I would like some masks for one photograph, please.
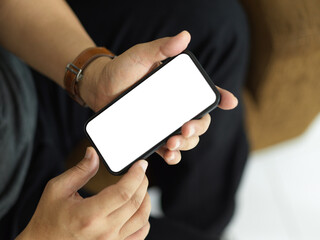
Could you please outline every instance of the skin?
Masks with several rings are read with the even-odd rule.
[[[96,60],[84,71],[85,76],[79,87],[81,96],[92,109],[97,111],[103,107],[128,88],[148,73],[163,60],[177,55],[186,49],[191,39],[190,35],[186,30],[173,37],[162,38],[151,42],[136,45],[114,59],[103,57]],[[199,141],[199,136],[205,133],[209,126],[211,119],[209,113],[202,118],[203,119],[190,121],[183,125],[181,135],[171,137],[164,146],[156,152],[170,165],[177,164],[181,159],[181,151],[189,150],[195,147]],[[219,107],[226,110],[235,108],[238,102],[232,93],[218,87],[221,94],[221,102]]]
[[[148,220],[151,208],[150,199],[147,192],[148,180],[145,175],[145,171],[147,167],[147,162],[143,160],[136,162],[130,169],[121,179],[118,183],[102,190],[99,194],[85,199],[80,196],[77,191],[95,175],[99,167],[99,159],[94,149],[90,147],[87,150],[86,156],[74,167],[48,182],[43,193],[36,210],[31,220],[26,228],[17,238],[18,240],[23,239],[100,239],[117,240],[124,239],[128,240],[143,239],[147,236],[150,226]]]
[[[98,157],[93,149],[89,147],[87,156],[76,166],[50,181],[44,191],[35,213],[25,230],[16,239],[122,239],[133,240],[144,239],[149,230],[150,201],[147,192],[148,181],[141,166],[146,165],[144,160],[137,162],[117,184],[107,188],[91,198],[83,199],[77,192],[96,172],[98,168]],[[96,46],[66,2],[62,0],[30,0],[26,1],[12,0],[0,0],[0,32],[0,45],[15,54],[32,67],[45,75],[62,87],[66,65],[74,60],[81,52],[87,48]],[[135,45],[113,60],[106,57],[98,58],[89,65],[84,72],[84,77],[80,83],[80,94],[90,108],[96,112],[158,65],[160,61],[181,53],[189,44],[191,37],[186,30],[173,37],[162,38],[151,42]],[[199,136],[205,133],[210,124],[210,116],[206,115],[202,119],[190,121],[183,125],[181,135],[171,137],[164,146],[156,152],[169,164],[177,164],[181,159],[181,152],[194,148],[199,143]],[[236,107],[237,99],[229,92],[219,88],[221,95],[221,101],[219,108],[227,110]]]

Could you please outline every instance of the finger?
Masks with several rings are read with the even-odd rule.
[[[137,232],[140,229],[147,225],[148,223],[149,218],[151,210],[150,195],[146,194],[140,208],[136,212],[123,226],[120,231],[120,236],[122,236],[126,237],[132,234]]]
[[[137,45],[130,50],[135,53],[130,57],[134,62],[138,63],[143,66],[152,66],[158,62],[177,55],[187,48],[191,38],[190,34],[186,31],[182,31],[182,32],[173,37],[168,37],[159,39],[143,44]]]
[[[165,145],[167,149],[172,150],[189,150],[193,148],[198,144],[199,140],[198,136],[204,134],[207,130],[210,124],[211,120],[210,114],[206,114],[205,116],[200,119],[194,120],[192,120],[183,125],[181,129],[181,135],[176,135],[172,137],[170,137]],[[162,157],[164,154],[164,149],[160,149],[159,153]]]
[[[192,120],[184,124],[181,129],[181,135],[187,138],[191,137],[192,136],[200,136],[205,133],[208,129],[210,125],[211,121],[211,116],[208,114],[207,114],[200,119]]]
[[[190,35],[186,30],[173,37],[168,37],[155,40],[154,41],[136,45],[131,48],[120,55],[111,62],[113,64],[108,64],[107,72],[108,74],[108,81],[112,81],[108,84],[108,88],[106,91],[106,95],[113,99],[130,86],[148,73],[163,60],[178,54],[185,50],[190,41]],[[121,79],[120,83],[117,79]]]
[[[144,200],[146,195],[147,195],[148,181],[147,177],[145,175],[144,179],[139,187],[132,197],[122,206],[107,216],[108,219],[116,226],[123,226],[138,210],[141,206]]]
[[[99,166],[99,158],[96,152],[92,147],[88,147],[86,151],[85,157],[75,166],[65,172],[57,177],[55,180],[62,187],[60,188],[66,190],[62,193],[68,194],[72,194],[76,192],[82,187],[97,173]]]
[[[156,153],[164,159],[164,157],[165,153],[168,149],[166,145],[164,145],[162,146],[156,150]]]
[[[129,240],[144,239],[146,238],[150,230],[150,224],[148,221],[148,223],[136,232],[125,239],[125,240]]]
[[[174,165],[180,162],[181,160],[181,154],[179,150],[169,150],[167,146],[168,145],[164,145],[155,152],[160,155],[169,165]]]
[[[173,37],[169,38],[167,42],[163,44],[162,41],[156,40],[153,42],[157,45],[159,41],[159,50],[158,52],[154,52],[154,61],[161,61],[169,57],[172,57],[180,53],[187,48],[187,47],[190,42],[191,38],[190,34],[186,31],[182,31],[182,32]]]
[[[164,160],[168,163],[166,164],[173,165],[178,164],[181,160],[181,152],[177,150],[172,151],[170,150],[166,150],[164,154]]]
[[[220,108],[224,110],[230,110],[235,108],[238,104],[238,99],[230,92],[224,89],[217,87],[221,95],[221,100],[219,105],[219,109]]]
[[[196,147],[200,140],[198,135],[194,135],[190,137],[186,138],[184,136],[180,135],[176,135],[168,139],[166,146],[169,148],[167,149],[172,151],[176,150],[185,151],[195,148],[193,147]]]
[[[132,165],[132,166],[126,174],[120,179],[118,183],[102,190],[100,193],[90,199],[92,211],[100,212],[102,211],[106,216],[108,215],[125,204],[130,200],[137,190],[143,181],[145,177],[145,172],[148,164],[145,160],[141,160]]]

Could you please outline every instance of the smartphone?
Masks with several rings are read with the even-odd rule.
[[[180,54],[165,61],[157,68],[88,120],[85,126],[85,131],[87,136],[110,172],[115,175],[123,174],[136,161],[140,159],[145,159],[158,149],[171,136],[179,133],[183,124],[193,119],[200,118],[218,106],[221,96],[208,75],[194,56],[190,51],[185,51]]]

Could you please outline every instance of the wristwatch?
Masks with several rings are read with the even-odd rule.
[[[103,47],[92,47],[86,49],[78,55],[72,63],[67,64],[65,72],[64,81],[64,86],[70,97],[72,98],[82,106],[86,106],[85,101],[81,98],[79,90],[79,82],[83,77],[83,72],[88,65],[94,60],[100,57],[106,56],[112,59],[116,56],[112,52],[107,49]]]

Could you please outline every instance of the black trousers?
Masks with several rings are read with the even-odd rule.
[[[97,45],[105,46],[118,55],[135,44],[166,36],[174,35],[185,29],[191,33],[192,40],[188,48],[195,54],[216,85],[227,89],[235,94],[240,101],[238,107],[231,111],[214,110],[211,115],[212,121],[210,128],[201,138],[199,145],[194,149],[183,153],[181,163],[176,166],[167,166],[161,158],[154,154],[149,161],[150,165],[148,174],[162,190],[162,207],[166,217],[159,219],[150,218],[151,228],[148,239],[198,239],[218,239],[231,218],[235,205],[234,198],[248,154],[248,145],[244,129],[243,114],[244,110],[241,98],[242,87],[245,79],[249,49],[248,30],[244,13],[237,0],[217,0],[109,1],[68,0],[70,4],[86,29]],[[92,112],[79,106],[70,99],[63,90],[41,75],[34,73],[39,102],[38,123],[33,158],[26,181],[18,201],[0,223],[0,239],[13,239],[27,224],[33,214],[46,182],[64,170],[64,160],[72,148],[84,137],[83,124]]]

